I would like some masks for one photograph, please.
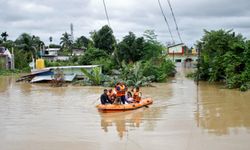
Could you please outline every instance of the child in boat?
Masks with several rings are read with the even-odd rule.
[[[127,103],[133,103],[134,101],[133,96],[132,98],[132,93],[129,91],[128,91],[125,98]]]

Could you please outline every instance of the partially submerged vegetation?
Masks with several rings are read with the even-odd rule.
[[[19,69],[12,70],[0,69],[0,75],[3,76],[16,75],[20,74],[21,73],[25,73],[25,71],[23,70],[17,70]]]
[[[100,30],[91,32],[91,38],[81,36],[74,41],[71,40],[71,35],[66,32],[62,34],[60,45],[53,44],[50,36],[50,47],[60,48],[59,54],[67,55],[71,58],[66,61],[45,61],[46,66],[90,65],[101,65],[103,75],[100,70],[94,70],[90,72],[83,71],[87,77],[81,84],[88,85],[98,85],[113,86],[117,81],[122,81],[129,85],[148,86],[152,82],[163,82],[170,76],[175,75],[175,65],[164,55],[163,55],[165,48],[157,39],[153,30],[146,30],[142,37],[137,37],[133,32],[129,32],[120,42],[117,42],[112,30],[109,26],[105,25]],[[224,82],[227,88],[239,88],[242,92],[250,88],[250,41],[245,39],[242,35],[236,34],[232,30],[228,31],[223,30],[213,31],[206,31],[201,40],[197,42],[197,48],[201,53],[201,57],[199,61],[199,74],[195,73],[189,74],[188,76],[201,80],[213,82],[220,81]],[[9,49],[13,48],[15,56],[15,64],[16,70],[0,70],[0,75],[6,75],[13,74],[30,70],[29,64],[33,58],[38,58],[40,49],[46,44],[37,36],[24,33],[19,36],[15,41],[7,40],[8,35],[7,32],[2,32],[0,40],[0,45]],[[76,56],[71,54],[73,49],[84,49],[84,55]]]
[[[172,61],[168,60],[164,54],[166,49],[161,43],[157,41],[157,37],[153,30],[146,30],[143,36],[137,37],[133,32],[129,32],[120,42],[117,42],[112,30],[109,26],[105,25],[100,30],[91,32],[91,38],[89,38],[82,36],[73,41],[72,40],[71,35],[66,32],[62,34],[60,45],[52,44],[53,37],[49,38],[51,42],[49,46],[51,48],[55,47],[60,48],[59,55],[66,55],[70,57],[70,59],[66,61],[45,61],[45,66],[49,67],[52,66],[85,65],[101,65],[103,75],[100,70],[92,70],[92,72],[86,72],[86,70],[82,70],[87,77],[87,78],[79,82],[84,85],[98,85],[113,86],[118,81],[122,81],[129,85],[149,86],[151,82],[163,82],[170,76],[175,74],[175,67]],[[15,57],[15,65],[17,69],[25,70],[29,70],[29,64],[32,60],[32,57],[37,59],[40,55],[40,48],[45,46],[44,42],[39,39],[41,38],[24,33],[19,36],[15,41],[7,40],[7,36],[4,40],[0,39],[0,44],[9,49],[14,49]],[[72,55],[73,49],[80,49],[84,50],[84,55],[76,56],[77,55]]]
[[[116,82],[121,81],[125,82],[128,85],[149,86],[151,82],[160,82],[164,81],[171,75],[175,75],[175,67],[172,61],[168,60],[166,56],[162,55],[165,49],[163,45],[162,45],[156,40],[156,36],[153,31],[149,30],[144,32],[144,37],[136,37],[134,33],[130,32],[127,36],[124,37],[122,41],[117,44],[113,39],[112,30],[108,26],[104,26],[103,28],[96,32],[94,32],[92,37],[94,42],[95,47],[89,48],[82,57],[79,58],[79,64],[87,65],[102,64],[103,73],[106,74],[102,76],[100,84],[108,86],[113,86]],[[102,49],[106,48],[104,43],[108,42],[104,40],[108,38],[110,43],[109,51]],[[90,75],[84,73],[88,76]],[[108,36],[105,38],[103,37]],[[109,30],[106,29],[109,28]]]
[[[200,68],[198,76],[199,76],[199,79],[212,82],[219,81],[223,81],[228,88],[238,88],[242,91],[245,91],[250,88],[250,41],[245,39],[242,35],[236,33],[231,30],[227,31],[223,30],[213,31],[206,31],[205,29],[205,34],[202,38],[197,44],[197,48],[201,51]]]
[[[157,39],[153,30],[146,30],[142,37],[137,37],[133,32],[129,32],[120,42],[117,42],[112,30],[109,26],[105,25],[100,30],[91,32],[91,38],[82,36],[73,41],[67,32],[62,34],[60,45],[53,44],[50,36],[50,43],[49,47],[55,47],[60,48],[59,54],[67,55],[71,58],[66,61],[45,61],[46,66],[90,65],[100,65],[102,69],[102,75],[98,69],[91,72],[83,71],[87,77],[81,84],[88,85],[98,85],[113,86],[117,81],[122,81],[129,85],[148,86],[152,82],[163,82],[170,76],[175,75],[175,65],[164,55],[163,55],[165,48]],[[197,42],[197,48],[201,53],[201,57],[199,61],[199,74],[196,73],[188,75],[198,79],[213,82],[220,81],[224,82],[227,88],[238,88],[243,91],[250,89],[250,41],[245,39],[242,35],[236,34],[232,30],[228,31],[223,30],[213,31],[206,31],[201,40]],[[2,32],[0,40],[0,44],[9,49],[13,48],[15,56],[15,64],[16,70],[0,70],[0,75],[7,75],[30,70],[29,64],[33,58],[38,58],[40,49],[46,44],[37,36],[24,33],[19,36],[15,41],[7,40],[8,35],[7,32]],[[72,55],[72,49],[84,49],[84,55],[78,56]]]

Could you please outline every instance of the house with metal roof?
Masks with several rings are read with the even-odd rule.
[[[175,62],[179,62],[184,63],[184,66],[186,62],[195,61],[197,60],[197,53],[195,49],[191,49],[191,52],[188,48],[184,43],[179,43],[181,44],[177,44],[169,46],[168,45],[167,51],[167,55],[168,53],[169,58]]]

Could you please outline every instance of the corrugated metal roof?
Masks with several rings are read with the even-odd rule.
[[[30,82],[32,83],[44,81],[50,81],[54,79],[54,76],[50,75],[45,75],[43,76],[35,76]],[[73,75],[64,75],[64,81],[68,81],[69,82],[73,81],[76,76],[76,74],[71,74]]]
[[[50,67],[47,68],[51,69],[55,69],[59,68],[60,69],[64,69],[77,68],[92,68],[100,66],[98,65],[83,65],[81,66],[62,66]]]
[[[175,47],[181,45],[185,46],[185,44],[184,43],[181,43],[177,44],[168,46],[168,48]]]

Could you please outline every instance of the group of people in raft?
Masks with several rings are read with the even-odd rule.
[[[115,104],[136,103],[140,103],[141,99],[141,95],[140,88],[138,87],[132,88],[131,91],[129,91],[127,86],[123,83],[125,82],[119,82],[115,85],[114,89],[108,89],[110,90],[104,89],[104,93],[100,96],[101,104],[105,105],[106,104]]]

